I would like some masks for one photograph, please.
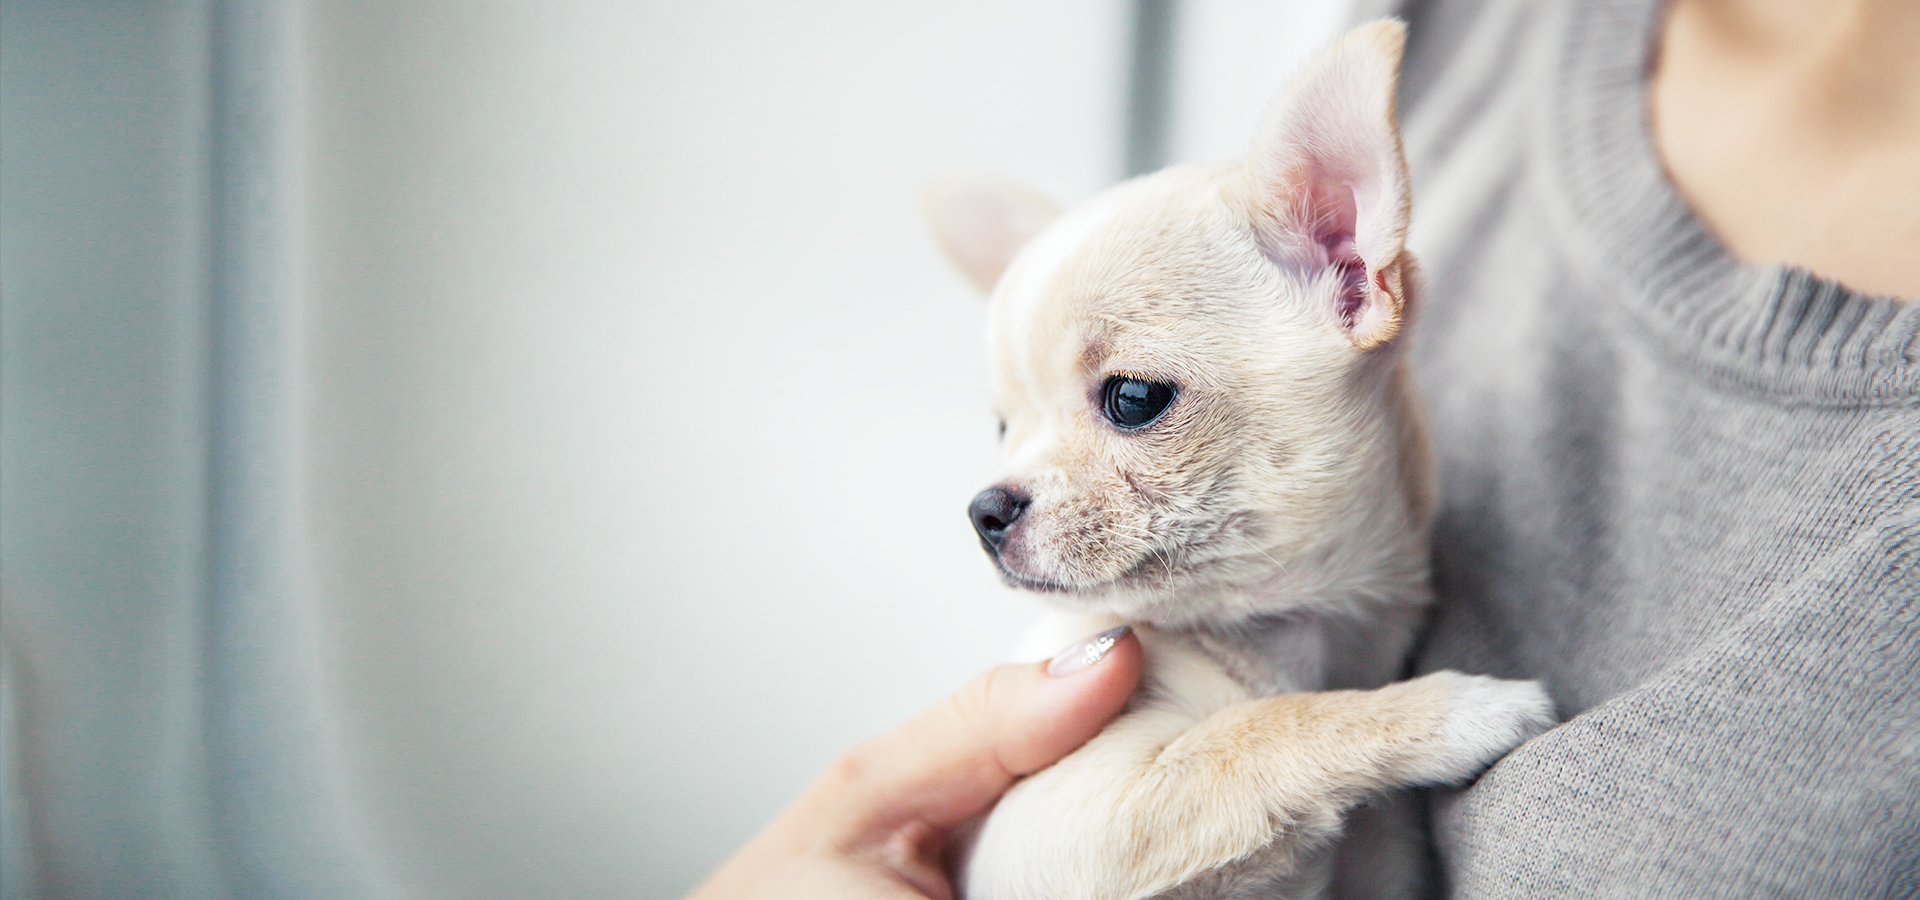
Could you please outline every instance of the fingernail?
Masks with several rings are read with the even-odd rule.
[[[1048,676],[1060,677],[1080,671],[1099,663],[1108,653],[1116,643],[1131,631],[1131,626],[1123,625],[1108,630],[1068,647],[1049,661],[1047,669]]]

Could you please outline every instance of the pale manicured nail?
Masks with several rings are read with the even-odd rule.
[[[1051,659],[1047,667],[1047,674],[1052,677],[1060,677],[1080,671],[1099,663],[1118,642],[1132,630],[1130,626],[1122,625],[1103,632],[1069,647]]]

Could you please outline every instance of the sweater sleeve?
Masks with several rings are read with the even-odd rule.
[[[1920,895],[1920,629],[1920,510],[1910,509],[1881,521],[1754,605],[1741,621],[1648,680],[1518,749],[1466,791],[1435,798],[1435,823],[1446,857],[1454,861],[1450,893],[1460,897],[1763,897],[1888,898]]]

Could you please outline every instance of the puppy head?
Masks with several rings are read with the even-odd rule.
[[[1393,106],[1394,79],[1404,32],[1396,23],[1379,23],[1352,33],[1312,65],[1271,117],[1248,160],[1235,166],[1175,168],[1121,185],[1061,217],[1030,194],[993,182],[946,183],[929,192],[929,215],[951,258],[979,285],[990,288],[989,341],[995,403],[1003,426],[1003,471],[969,509],[984,546],[1008,581],[1076,605],[1162,622],[1260,612],[1261,587],[1283,579],[1338,582],[1339,559],[1361,569],[1399,551],[1418,513],[1409,509],[1400,420],[1393,407],[1394,339],[1405,320],[1412,264],[1402,251],[1409,201]]]

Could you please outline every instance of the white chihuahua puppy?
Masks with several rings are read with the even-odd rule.
[[[1552,722],[1550,702],[1537,684],[1442,672],[1380,688],[1398,675],[1429,595],[1427,536],[1434,501],[1429,452],[1398,340],[1418,299],[1415,263],[1404,247],[1411,198],[1393,107],[1404,27],[1385,21],[1355,30],[1319,58],[1277,104],[1248,159],[1236,165],[1173,168],[1119,185],[1063,216],[1030,194],[993,182],[945,182],[928,194],[929,219],[948,253],[972,281],[990,291],[989,350],[1004,443],[1003,474],[969,509],[982,543],[1006,580],[1081,614],[1079,636],[1113,622],[1133,622],[1147,651],[1148,673],[1127,712],[1081,749],[1011,789],[982,825],[957,882],[971,900],[1123,900],[1148,897],[1320,897],[1335,887],[1372,894],[1409,889],[1411,850],[1370,843],[1367,857],[1333,853],[1350,809],[1394,788],[1464,781]]]

